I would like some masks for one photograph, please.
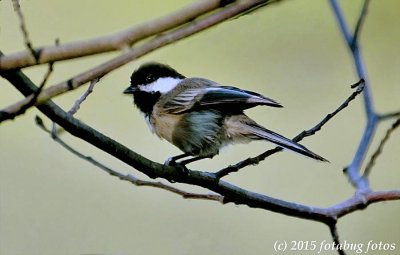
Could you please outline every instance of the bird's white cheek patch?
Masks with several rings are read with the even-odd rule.
[[[159,92],[163,94],[164,94],[170,91],[176,87],[179,83],[182,80],[178,78],[164,77],[166,78],[160,78],[152,83],[147,85],[139,85],[140,89],[140,90],[148,92]]]

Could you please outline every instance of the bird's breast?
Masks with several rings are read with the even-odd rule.
[[[181,120],[182,119],[182,115],[178,115],[163,113],[157,114],[153,113],[149,120],[150,124],[153,128],[153,131],[160,137],[172,143],[173,143],[173,135],[176,128],[176,127]]]

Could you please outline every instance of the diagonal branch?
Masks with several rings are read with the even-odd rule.
[[[17,14],[20,21],[20,28],[22,32],[24,39],[25,44],[28,49],[29,52],[34,59],[36,64],[38,62],[40,54],[40,50],[35,50],[29,37],[28,31],[26,27],[24,15],[23,14],[20,5],[19,0],[12,0],[13,4],[14,10]],[[1,60],[1,55],[0,58]]]
[[[82,73],[76,76],[42,91],[39,95],[36,105],[43,103],[51,98],[77,88],[82,85],[96,78],[101,77],[129,62],[157,49],[187,37],[211,27],[222,22],[254,8],[259,5],[265,5],[266,2],[276,2],[277,0],[272,1],[264,0],[249,0],[245,1],[237,1],[239,2],[228,6],[213,14],[172,31],[160,35],[138,47],[128,50],[123,54]],[[33,95],[29,95],[24,99],[4,109],[3,111],[8,114],[12,114],[18,111]]]
[[[37,107],[42,113],[62,127],[71,134],[91,144],[101,150],[111,155],[132,167],[138,170],[151,178],[163,178],[167,180],[177,182],[195,185],[208,189],[217,193],[224,197],[224,203],[231,202],[238,204],[244,204],[256,208],[261,208],[281,213],[306,219],[311,219],[322,222],[330,222],[334,220],[333,216],[325,214],[323,209],[285,201],[249,191],[224,181],[217,179],[214,174],[200,171],[190,170],[183,172],[179,169],[154,162],[140,155],[114,140],[102,134],[64,111],[51,101],[49,101]],[[1,74],[2,76],[15,86],[19,91],[26,95],[36,91],[37,87],[20,71],[12,71]]]
[[[20,52],[0,57],[0,71],[22,68],[40,64],[88,56],[101,53],[126,49],[140,41],[148,38],[168,31],[186,24],[196,22],[196,19],[201,18],[205,15],[211,14],[215,11],[222,8],[228,8],[232,5],[247,7],[233,16],[239,15],[243,13],[248,13],[258,8],[282,0],[201,0],[188,5],[179,10],[159,18],[136,25],[116,33],[100,37],[82,41],[73,42],[57,46],[50,46],[40,47],[36,50],[39,54],[36,62],[29,52]]]
[[[26,67],[45,63],[71,59],[118,50],[128,47],[141,40],[166,31],[175,27],[178,27],[199,17],[207,13],[214,11],[220,7],[220,0],[207,0],[209,1],[200,0],[168,15],[131,27],[116,33],[87,40],[67,43],[62,45],[39,47],[40,53],[36,62],[29,52],[20,52],[1,57],[0,60],[0,70],[8,70]]]
[[[378,147],[374,153],[372,155],[369,161],[366,166],[363,174],[363,178],[368,178],[371,170],[375,163],[375,162],[381,153],[383,149],[384,146],[389,139],[390,136],[393,131],[400,126],[400,118],[398,118],[391,126],[386,132]]]
[[[291,216],[320,222],[330,225],[336,222],[338,218],[357,210],[362,210],[372,203],[391,200],[400,200],[400,190],[373,192],[366,193],[361,196],[358,194],[336,205],[326,208],[321,208],[285,201],[247,190],[217,178],[215,174],[200,171],[190,170],[183,172],[178,168],[162,165],[147,159],[114,140],[102,134],[68,114],[51,101],[36,107],[48,117],[62,127],[71,134],[87,142],[147,175],[151,178],[163,178],[167,180],[194,185],[208,189],[217,193],[224,197],[223,203],[227,203],[231,202],[240,205],[246,205],[253,208],[259,208]],[[21,71],[4,72],[2,76],[15,86],[23,95],[29,95],[38,89]]]
[[[92,80],[88,88],[82,96],[77,100],[75,102],[73,106],[68,112],[69,114],[73,115],[79,110],[80,106],[87,98],[92,92],[94,88],[95,84],[99,82],[100,78],[95,78],[97,79]]]
[[[185,199],[194,199],[211,200],[221,202],[223,202],[223,197],[217,194],[201,194],[188,192],[163,183],[158,181],[148,181],[142,180],[138,178],[131,174],[123,174],[106,166],[93,158],[89,156],[86,156],[72,147],[60,138],[57,134],[53,132],[54,129],[51,131],[45,126],[43,121],[40,117],[36,116],[35,120],[37,125],[44,131],[51,134],[52,139],[63,147],[70,152],[80,158],[94,165],[112,176],[118,177],[119,179],[130,182],[136,186],[144,186],[157,188],[165,190],[173,193],[179,195]]]
[[[325,118],[312,128],[308,130],[302,132],[292,139],[293,141],[298,142],[304,138],[313,135],[320,130],[325,124],[342,110],[347,107],[349,103],[353,100],[363,91],[364,87],[364,81],[362,78],[360,81],[352,85],[351,88],[357,88],[336,110],[326,116]],[[216,172],[216,177],[221,178],[231,173],[236,172],[245,167],[251,165],[255,165],[266,158],[274,154],[283,150],[280,146],[275,148],[267,151],[255,157],[244,160],[234,165],[229,166]]]
[[[75,102],[72,107],[68,112],[68,114],[74,115],[79,109],[81,105],[93,91],[94,87],[98,82],[100,79],[101,78],[96,78],[90,82],[90,84],[88,88]],[[60,133],[64,131],[62,128],[58,129],[56,123],[53,122],[51,134],[52,134],[52,138],[55,139],[58,135]]]
[[[39,95],[43,89],[47,82],[50,76],[53,71],[53,63],[48,64],[48,69],[40,85],[37,90],[33,94],[29,101],[28,101],[18,109],[18,111],[10,113],[5,110],[6,109],[0,110],[0,123],[5,120],[8,120],[13,119],[17,116],[25,113],[27,109],[28,109],[35,105],[36,102]],[[1,53],[0,51],[0,55],[1,57]]]

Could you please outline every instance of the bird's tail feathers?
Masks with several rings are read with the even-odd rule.
[[[250,131],[250,135],[256,137],[253,137],[253,138],[266,140],[275,144],[285,149],[289,149],[290,150],[311,158],[321,161],[329,162],[329,161],[315,153],[311,151],[302,145],[295,142],[283,136],[265,128],[258,125],[254,123],[249,125],[248,126],[247,130]]]

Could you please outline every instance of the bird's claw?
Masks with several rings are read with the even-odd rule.
[[[172,157],[168,158],[164,163],[164,165],[169,166],[174,166],[176,163],[175,159]]]
[[[175,168],[181,171],[183,175],[184,174],[188,174],[189,171],[188,170],[185,165],[178,162],[173,158],[169,158],[165,161],[164,165],[170,166]]]

